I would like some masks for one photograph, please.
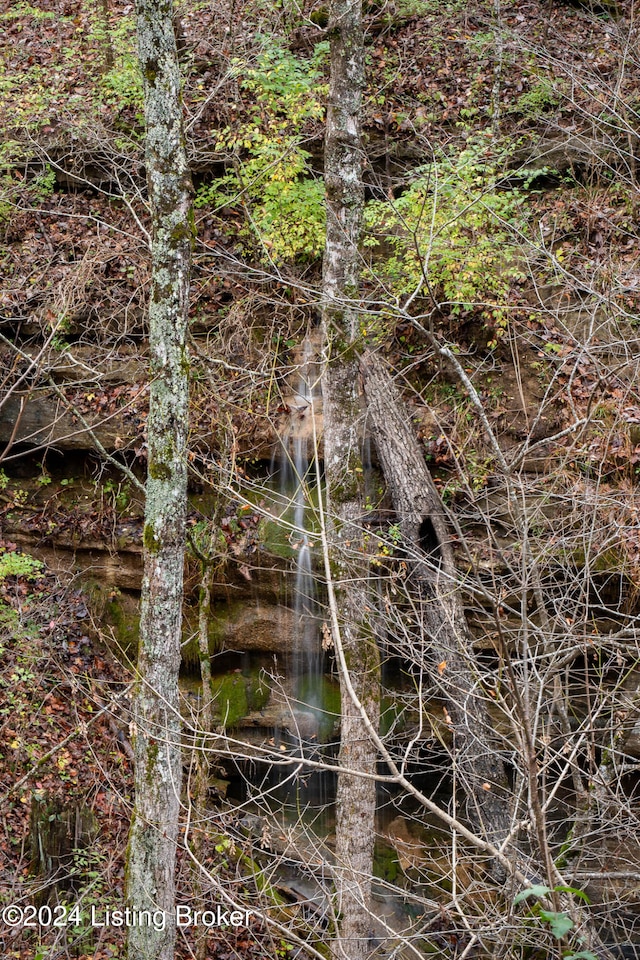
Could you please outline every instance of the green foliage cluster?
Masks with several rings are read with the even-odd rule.
[[[501,188],[497,160],[488,155],[487,142],[480,139],[469,144],[459,155],[419,169],[417,178],[396,201],[372,201],[365,209],[366,234],[364,244],[373,250],[371,274],[380,278],[396,297],[404,297],[418,290],[435,298],[441,305],[448,305],[454,317],[475,311],[500,329],[504,328],[511,284],[524,276],[514,234],[525,226],[524,195],[518,190]]]
[[[62,903],[66,909],[73,926],[76,942],[76,949],[82,949],[92,952],[95,929],[91,924],[92,910],[103,914],[105,910],[120,907],[117,894],[111,888],[107,878],[109,874],[107,855],[98,849],[93,848],[75,848],[72,853],[70,871],[78,888],[76,898],[66,902],[64,892],[62,896]],[[43,960],[48,954],[42,953]]]
[[[556,108],[561,102],[560,97],[549,80],[545,78],[535,83],[531,88],[520,96],[512,108],[512,113],[519,113],[531,120],[537,120],[548,111]]]
[[[18,0],[18,2],[13,3],[10,9],[4,12],[0,16],[0,20],[6,21],[11,20],[20,20],[28,17],[32,17],[37,20],[47,19],[52,20],[57,18],[57,14],[52,11],[48,11],[40,9],[22,0]]]
[[[442,0],[395,0],[387,14],[388,19],[392,22],[397,19],[406,17],[451,16],[468,6],[466,0],[449,0],[443,4]]]
[[[110,45],[113,58],[113,63],[107,71],[100,76],[99,84],[104,102],[108,105],[117,109],[129,107],[136,109],[138,121],[142,122],[144,101],[142,78],[137,57],[136,40],[136,26],[133,16],[123,16],[112,29],[107,32],[102,21],[95,21],[92,30],[92,37],[101,45]]]
[[[32,580],[37,578],[41,572],[43,568],[42,562],[27,554],[19,553],[15,551],[6,551],[0,554],[0,583],[10,576],[20,576]]]
[[[247,213],[249,225],[244,234],[245,238],[257,239],[264,257],[276,261],[315,259],[323,250],[325,224],[323,184],[312,176],[308,163],[310,155],[302,146],[302,132],[306,122],[321,118],[323,111],[320,65],[327,52],[327,43],[317,44],[311,60],[302,60],[270,39],[254,67],[249,69],[239,60],[234,61],[242,90],[249,94],[253,103],[246,122],[236,127],[224,127],[218,135],[217,148],[229,153],[233,159],[232,168],[223,176],[200,188],[195,199],[196,206],[214,205],[220,207],[241,203]]]
[[[541,923],[547,927],[553,938],[557,941],[561,941],[575,929],[575,923],[566,911],[548,910],[539,901],[553,892],[569,894],[578,898],[588,905],[590,901],[584,891],[567,885],[558,885],[552,889],[544,884],[535,884],[519,893],[514,897],[514,906],[527,901],[534,900],[533,904],[528,906],[528,914],[529,918]],[[591,950],[580,950],[576,952],[571,949],[567,952],[563,952],[563,960],[598,960]]]

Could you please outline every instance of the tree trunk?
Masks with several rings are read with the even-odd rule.
[[[325,361],[323,380],[324,448],[332,575],[340,623],[340,636],[333,639],[342,645],[353,691],[376,729],[378,724],[380,672],[378,650],[367,620],[367,565],[364,554],[360,521],[362,513],[361,406],[358,388],[358,361],[353,346],[359,318],[354,304],[358,291],[359,263],[358,245],[363,207],[360,118],[363,77],[363,40],[360,0],[332,0],[330,11],[331,74],[325,145],[325,180],[327,195],[327,226],[323,276],[323,316]],[[368,955],[371,930],[370,906],[376,796],[375,781],[356,774],[375,774],[376,752],[362,717],[341,674],[341,729],[340,766],[355,772],[338,775],[336,815],[336,874],[338,936],[333,947],[334,957],[362,960]]]
[[[127,905],[137,911],[164,910],[165,928],[140,922],[128,929],[128,960],[173,960],[175,936],[175,863],[182,771],[178,699],[187,487],[186,446],[188,423],[188,357],[186,343],[193,220],[191,208],[192,187],[184,148],[179,72],[171,0],[138,0],[136,6],[139,58],[144,80],[145,100],[147,179],[153,226],[152,253],[152,283],[149,307],[151,383],[148,423],[148,467],[144,537],[144,557],[137,687],[134,703],[135,806],[129,841],[127,876]]]
[[[478,683],[473,650],[458,586],[452,549],[441,501],[409,423],[408,415],[389,375],[379,360],[370,353],[363,357],[361,365],[369,428],[374,437],[381,464],[401,530],[409,571],[407,587],[418,597],[419,628],[428,638],[426,661],[420,665],[436,680],[450,717],[457,770],[466,796],[468,816],[476,833],[498,846],[508,833],[511,825],[508,782],[502,761],[493,748],[491,725]]]
[[[42,797],[34,793],[31,800],[29,840],[31,856],[30,870],[41,880],[35,899],[37,905],[53,901],[56,891],[68,889],[79,871],[74,862],[79,851],[91,849],[100,830],[95,815],[88,807],[79,804],[65,805],[63,801],[57,798]]]

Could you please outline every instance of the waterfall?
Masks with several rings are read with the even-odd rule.
[[[321,613],[314,570],[314,501],[318,485],[313,454],[313,419],[314,402],[318,399],[317,368],[312,341],[307,337],[302,347],[297,377],[288,400],[289,422],[282,434],[279,475],[279,499],[283,506],[281,518],[289,528],[289,542],[294,551],[295,566],[293,571],[291,605],[293,609],[296,634],[287,658],[287,671],[290,678],[291,702],[291,721],[288,725],[288,735],[293,744],[302,744],[308,749],[324,740],[332,723],[325,710],[323,689],[326,683],[323,673],[324,660],[320,636]]]

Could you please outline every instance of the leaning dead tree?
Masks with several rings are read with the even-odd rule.
[[[134,699],[134,740],[135,804],[129,843],[127,878],[127,905],[136,911],[163,910],[166,923],[154,926],[139,922],[128,929],[128,960],[173,960],[175,931],[175,861],[182,774],[178,697],[187,493],[188,359],[186,343],[193,222],[191,208],[192,187],[184,146],[181,99],[181,84],[170,0],[138,0],[136,7],[139,57],[144,82],[145,100],[147,182],[153,226],[152,251],[152,283],[149,304],[149,336],[151,380],[148,426],[148,467],[144,537],[144,557],[137,687]]]
[[[380,692],[380,667],[378,650],[367,615],[367,571],[360,521],[364,499],[361,451],[361,405],[358,389],[358,360],[354,345],[358,329],[358,314],[354,304],[358,294],[360,237],[363,205],[362,156],[360,122],[364,58],[360,0],[332,0],[330,11],[331,72],[325,143],[325,181],[327,196],[327,225],[322,287],[324,356],[323,378],[324,450],[332,575],[340,623],[334,623],[334,643],[342,648],[349,679],[341,671],[341,741],[339,765],[344,771],[338,777],[336,808],[336,904],[338,935],[333,948],[334,957],[361,960],[368,956],[371,930],[370,912],[376,796],[375,775],[377,751],[364,722],[361,705],[377,730]]]
[[[532,859],[515,841],[511,849],[503,844],[511,835],[520,812],[513,808],[517,798],[509,786],[502,758],[496,753],[491,721],[479,683],[480,672],[474,656],[472,639],[466,622],[450,538],[441,499],[425,463],[399,394],[383,363],[372,353],[365,353],[360,364],[369,430],[374,437],[381,465],[401,531],[407,566],[407,588],[419,617],[418,628],[427,635],[426,656],[421,667],[437,679],[438,696],[444,696],[451,727],[453,760],[467,800],[467,814],[473,831],[465,836],[480,849],[479,838],[486,842],[495,878],[510,874],[524,885],[539,881],[540,873],[549,885],[549,908],[557,913],[564,910],[575,926],[577,941],[597,952],[597,957],[610,958],[617,954],[608,947],[589,908],[570,899],[567,881],[552,858],[550,845],[537,829],[537,818],[546,814],[535,801],[539,772],[535,746],[523,748],[526,755],[531,749],[531,765],[525,764],[530,782],[528,819],[539,846]],[[517,677],[511,672],[509,683],[514,701],[518,702]],[[447,824],[447,818],[422,796],[420,801]],[[527,723],[526,713],[514,711],[523,728]],[[531,733],[524,730],[524,744],[531,740]],[[467,832],[450,823],[463,837]]]
[[[437,678],[439,693],[444,697],[457,773],[465,793],[468,817],[477,833],[498,846],[508,836],[512,821],[509,786],[503,762],[495,750],[485,701],[477,681],[479,671],[475,671],[472,641],[467,625],[458,584],[451,542],[440,497],[421,453],[399,394],[381,361],[371,353],[366,353],[360,363],[367,409],[368,425],[374,439],[407,554],[408,578],[407,587],[417,601],[416,608],[420,621],[419,628],[427,637],[425,670]]]

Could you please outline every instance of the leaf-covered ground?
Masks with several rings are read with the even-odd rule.
[[[59,955],[90,960],[109,960],[124,957],[124,934],[117,926],[92,927],[91,919],[103,920],[107,909],[123,911],[125,856],[131,806],[131,749],[128,739],[128,693],[132,678],[97,641],[83,593],[62,583],[29,556],[19,553],[9,541],[0,542],[0,802],[0,909],[43,905],[44,914],[29,926],[0,925],[0,948],[4,959],[23,960]],[[206,955],[214,960],[271,955],[260,919],[252,917],[248,926],[209,931]],[[217,835],[200,849],[205,868],[214,871],[218,880],[242,899],[245,883],[235,878],[235,867],[222,865],[214,847]],[[179,857],[179,903],[194,905],[193,871],[183,850]],[[79,908],[68,925],[52,928],[47,911],[59,905]],[[196,928],[184,929],[179,939],[176,958],[191,956]],[[207,908],[218,903],[210,892],[206,901]]]
[[[91,904],[122,902],[123,868],[131,787],[130,762],[127,753],[126,691],[130,678],[92,638],[94,634],[81,592],[63,585],[27,557],[15,552],[15,544],[2,542],[3,559],[11,565],[21,558],[28,568],[24,575],[5,574],[0,585],[0,660],[1,716],[0,800],[3,814],[0,841],[2,906],[46,901],[46,885],[59,878],[60,886],[52,902],[80,902],[88,914]],[[66,943],[62,931],[3,927],[0,936],[4,940],[3,957],[34,958],[45,943],[97,958],[118,956],[119,944],[109,929],[99,945],[92,934],[75,927]],[[44,869],[39,852],[35,819],[40,819],[44,831],[49,820],[59,823],[69,814],[73,825],[66,831],[59,853]]]

